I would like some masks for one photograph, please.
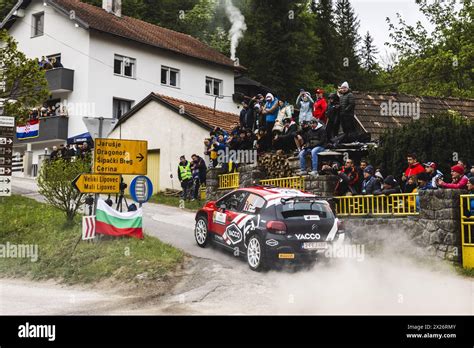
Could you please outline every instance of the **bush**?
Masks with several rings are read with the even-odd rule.
[[[474,158],[474,122],[455,113],[445,113],[426,118],[416,120],[402,127],[388,130],[380,137],[380,146],[369,153],[369,161],[380,168],[385,175],[393,174],[398,180],[407,166],[406,157],[407,153],[416,153],[419,162],[432,161],[438,163],[438,168],[449,180],[450,166],[459,159],[463,159],[472,163]]]
[[[72,185],[72,181],[81,173],[89,173],[91,169],[90,159],[78,159],[74,161],[67,161],[59,158],[58,160],[45,162],[41,169],[38,180],[39,192],[52,206],[64,212],[68,222],[72,222],[77,212],[84,203],[85,199],[85,195],[76,190]]]

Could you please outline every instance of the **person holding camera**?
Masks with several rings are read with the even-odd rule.
[[[424,163],[425,171],[430,177],[430,184],[433,189],[437,189],[437,183],[438,179],[442,179],[444,174],[437,169],[437,164],[434,162],[426,162],[428,163]]]
[[[443,179],[438,179],[437,182],[438,187],[448,189],[465,189],[467,188],[467,184],[469,180],[465,174],[464,176],[464,167],[458,164],[451,167],[451,171],[452,183],[447,183],[442,180]]]
[[[311,96],[309,92],[307,92],[303,89],[301,89],[296,101],[296,105],[299,109],[299,124],[303,124],[303,122],[310,122],[313,118],[313,113],[312,115],[314,101]]]

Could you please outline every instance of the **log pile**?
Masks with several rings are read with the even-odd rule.
[[[182,192],[182,190],[178,190],[166,188],[166,189],[164,193],[165,196],[178,197],[180,197]]]
[[[259,156],[258,161],[258,166],[264,168],[266,178],[278,178],[289,177],[293,175],[293,171],[288,160],[289,156],[285,154],[280,150],[275,153],[267,153]]]

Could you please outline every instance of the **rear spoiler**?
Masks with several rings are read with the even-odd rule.
[[[296,196],[292,197],[286,198],[281,198],[281,204],[285,204],[290,201],[297,202],[304,202],[321,201],[325,201],[329,203],[330,204],[334,201],[334,197],[320,197],[316,196],[312,197],[302,196]]]

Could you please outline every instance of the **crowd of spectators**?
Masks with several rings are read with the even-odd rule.
[[[91,156],[91,148],[87,142],[83,142],[82,144],[68,144],[66,145],[62,144],[58,147],[54,145],[50,157],[50,161],[55,161],[60,159],[68,161],[74,161],[79,158],[81,159],[85,159]]]
[[[180,156],[180,161],[178,165],[178,180],[180,181],[182,189],[182,194],[181,198],[193,201],[199,199],[200,187],[206,183],[206,174],[207,168],[205,160],[201,157],[195,154],[191,155],[191,161],[188,161],[184,155]]]
[[[283,100],[277,98],[271,93],[267,93],[265,97],[260,93],[243,101],[238,124],[229,132],[216,127],[205,141],[205,155],[209,157],[210,166],[214,167],[226,163],[218,163],[218,152],[227,148],[231,150],[247,150],[254,149],[259,153],[279,150],[299,156],[302,163],[307,154],[311,154],[313,167],[311,174],[317,175],[318,167],[318,153],[343,142],[355,141],[357,133],[354,114],[355,106],[355,99],[349,88],[349,83],[343,82],[336,92],[329,94],[329,103],[324,96],[324,92],[321,88],[317,88],[313,99],[310,93],[301,88],[294,106]],[[301,174],[305,174],[306,170],[302,165]],[[340,135],[341,125],[343,130]]]
[[[68,109],[64,106],[43,105],[42,107],[37,108],[33,108],[29,113],[29,120],[36,120],[40,118],[45,118],[55,116],[68,116],[67,110]]]
[[[51,58],[43,56],[42,55],[41,60],[38,60],[39,67],[45,70],[50,70],[56,68],[62,68],[63,66],[60,61],[60,60],[55,57],[51,57]]]

